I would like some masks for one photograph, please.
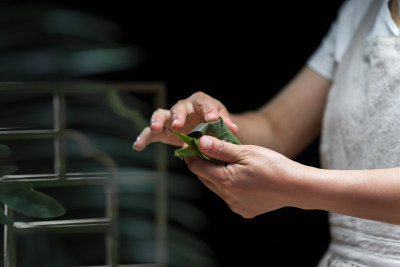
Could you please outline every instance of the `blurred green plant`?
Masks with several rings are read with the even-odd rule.
[[[136,66],[142,62],[143,54],[141,47],[134,45],[120,45],[117,40],[122,31],[121,27],[117,24],[101,17],[70,8],[33,3],[20,3],[14,4],[9,2],[1,4],[0,13],[0,34],[1,38],[0,47],[0,81],[9,81],[63,79],[124,70]]]
[[[41,218],[52,218],[62,216],[65,212],[64,207],[57,201],[53,198],[34,189],[30,183],[22,182],[10,182],[1,181],[1,177],[12,174],[17,171],[17,167],[13,165],[0,165],[0,202],[7,205],[9,208],[26,216]],[[12,222],[0,207],[0,224],[11,224]],[[8,157],[10,153],[10,149],[6,146],[0,144],[0,158]]]
[[[155,201],[158,186],[149,179],[137,182],[133,176],[138,173],[154,171],[155,153],[154,145],[139,153],[131,149],[133,140],[147,124],[154,107],[126,92],[112,90],[98,91],[87,88],[78,94],[68,94],[64,81],[125,70],[140,65],[144,57],[144,49],[135,45],[121,45],[117,39],[123,31],[118,24],[95,15],[65,7],[55,7],[51,4],[19,3],[1,3],[0,16],[0,82],[43,81],[63,81],[54,90],[65,95],[66,112],[65,117],[67,130],[71,129],[84,135],[96,149],[110,155],[118,166],[117,183],[126,172],[131,176],[129,183],[120,183],[118,192],[120,217],[119,218],[121,243],[120,250],[121,263],[157,263],[156,251],[159,245],[156,240]],[[199,197],[196,186],[187,176],[167,173],[168,187],[167,211],[168,229],[167,245],[169,266],[216,266],[212,252],[197,233],[204,231],[207,221],[207,216],[192,203]],[[73,260],[75,265],[81,264],[80,260],[89,262],[83,265],[99,265],[104,255],[101,241],[93,238],[93,233],[80,233],[72,246],[64,246],[63,239],[58,240],[46,235],[25,236],[16,242],[22,249],[23,257],[18,258],[20,266],[59,266]],[[54,125],[53,98],[38,93],[43,89],[39,86],[23,94],[15,93],[10,90],[0,96],[0,131],[52,129]],[[53,140],[44,139],[26,140],[3,140],[12,150],[12,162],[19,166],[18,173],[38,175],[54,173],[53,159],[54,155]],[[105,198],[103,187],[74,188],[42,188],[60,200],[68,212],[61,219],[103,217]],[[0,166],[0,201],[14,208],[21,208],[33,199],[37,209],[32,209],[30,213],[15,213],[17,221],[30,221],[24,215],[44,213],[61,214],[61,207],[55,204],[43,213],[41,204],[49,199],[43,194],[33,189],[30,183],[19,184],[15,182],[2,181],[1,177],[15,173],[18,169],[12,165]],[[105,172],[104,166],[84,155],[81,144],[70,137],[66,142],[67,172],[76,174]],[[10,155],[9,147],[0,145],[0,158]],[[7,218],[0,211],[0,223],[6,223]],[[169,165],[181,163],[172,161]],[[11,202],[11,194],[16,195]],[[47,255],[53,255],[53,261]]]
[[[142,113],[138,110],[131,107],[129,107],[124,103],[123,102],[118,91],[114,89],[115,90],[111,90],[107,93],[107,97],[109,104],[114,112],[122,117],[129,119],[133,124],[138,131],[140,131],[146,127],[147,126],[147,122],[144,118]]]

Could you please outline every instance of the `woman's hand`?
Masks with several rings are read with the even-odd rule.
[[[178,146],[182,146],[183,142],[168,130],[167,127],[183,133],[187,133],[200,123],[217,120],[221,116],[233,133],[237,132],[237,126],[231,121],[229,113],[223,104],[219,101],[202,92],[197,92],[186,99],[178,101],[170,110],[163,109],[159,109],[154,112],[151,118],[150,126],[145,128],[134,143],[133,148],[138,151],[142,150],[150,143],[159,141],[168,144]]]
[[[286,206],[290,206],[299,205],[296,202],[299,192],[296,184],[301,182],[298,175],[304,171],[305,166],[295,162],[274,151],[257,146],[247,145],[236,145],[219,140],[209,136],[204,136],[200,138],[200,147],[203,152],[211,157],[227,162],[227,165],[221,165],[207,162],[196,157],[186,157],[185,159],[191,171],[198,175],[199,179],[211,190],[222,198],[233,211],[246,218],[251,218],[260,214]]]

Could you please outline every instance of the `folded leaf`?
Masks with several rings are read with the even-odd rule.
[[[191,137],[195,137],[199,138],[203,135],[207,135],[212,136],[224,141],[236,144],[241,144],[239,140],[237,138],[231,131],[225,123],[221,117],[219,119],[215,121],[202,123],[197,126],[190,132],[187,135]]]
[[[175,131],[171,129],[169,130],[172,132],[189,146],[175,150],[174,155],[181,158],[181,159],[185,156],[197,156],[207,161],[219,164],[226,164],[226,163],[216,159],[211,158],[204,154],[200,149],[199,144],[199,140],[202,135],[207,135],[212,136],[224,141],[240,145],[241,143],[224,122],[221,116],[218,120],[211,122],[202,123],[197,126],[190,132],[186,135]]]
[[[175,150],[174,154],[176,157],[180,157],[182,160],[183,158],[181,157],[187,156],[197,156],[198,153],[189,146],[187,147],[186,147]]]

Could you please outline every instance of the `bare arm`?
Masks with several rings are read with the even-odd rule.
[[[232,120],[237,124],[239,130],[237,134],[242,143],[258,145],[270,148],[283,154],[289,157],[295,156],[311,142],[320,132],[322,116],[331,82],[319,75],[309,68],[305,67],[294,78],[278,95],[260,109],[256,111],[231,116]],[[250,131],[245,129],[254,129],[255,124],[257,131]]]
[[[299,205],[308,209],[321,209],[335,212],[341,214],[367,219],[382,221],[395,224],[400,224],[400,167],[394,168],[366,170],[331,170],[317,169],[309,170],[303,185],[305,189],[299,197]]]

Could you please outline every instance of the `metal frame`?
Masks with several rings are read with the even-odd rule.
[[[68,129],[66,123],[66,95],[93,92],[107,92],[110,88],[137,93],[153,94],[154,107],[165,107],[166,89],[164,83],[130,83],[110,84],[87,82],[64,82],[60,83],[52,82],[29,82],[27,83],[0,83],[0,94],[11,92],[49,94],[53,94],[53,129],[33,130],[20,130],[0,131],[0,140],[31,139],[53,139],[54,145],[54,173],[50,174],[30,175],[8,175],[3,181],[28,181],[34,183],[34,187],[48,187],[82,185],[101,184],[105,185],[107,198],[105,218],[89,218],[85,219],[41,221],[27,223],[23,222],[14,222],[12,226],[4,226],[4,267],[15,267],[17,259],[15,239],[16,235],[27,234],[40,231],[52,233],[69,232],[85,232],[90,231],[106,233],[107,266],[118,266],[118,214],[117,183],[153,183],[156,187],[156,192],[157,250],[157,263],[147,266],[167,266],[167,205],[166,156],[165,146],[156,143],[154,171],[143,173],[135,173],[127,179],[119,177],[117,182],[118,168],[112,158],[100,151],[95,150],[91,147],[90,142],[82,133]],[[93,157],[107,166],[108,173],[66,173],[66,138],[72,138],[81,145],[87,156]],[[13,219],[13,212],[5,205],[5,211],[8,217]]]

